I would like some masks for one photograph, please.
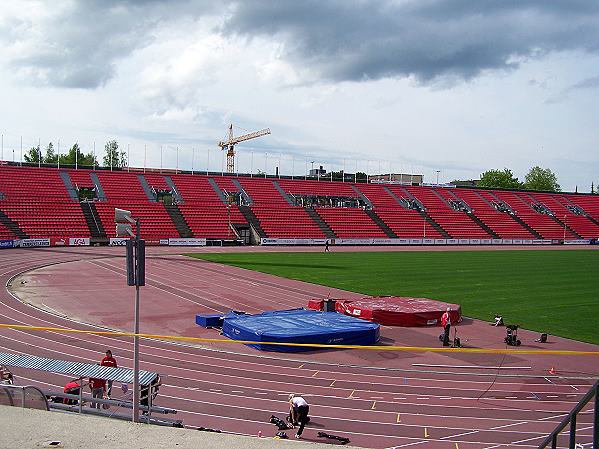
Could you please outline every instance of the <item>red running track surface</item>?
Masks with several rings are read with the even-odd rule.
[[[429,448],[463,448],[534,447],[547,435],[587,390],[599,373],[597,357],[509,356],[458,353],[420,353],[377,350],[319,351],[308,354],[265,354],[246,347],[227,343],[195,344],[175,344],[159,341],[141,340],[141,368],[160,372],[164,383],[157,400],[158,405],[175,408],[188,427],[204,426],[247,435],[274,435],[276,429],[267,421],[272,413],[282,417],[286,412],[289,392],[302,393],[310,403],[312,420],[303,435],[307,441],[322,441],[315,435],[320,431],[349,437],[352,445],[373,448],[394,448],[414,446]],[[0,276],[9,289],[0,291],[0,322],[83,329],[105,328],[130,331],[132,327],[134,290],[125,286],[123,248],[4,249],[0,263]],[[309,298],[361,295],[177,256],[177,248],[148,248],[147,284],[141,291],[141,332],[216,338],[218,333],[195,326],[195,314],[235,309],[251,312],[304,306]],[[132,367],[132,344],[127,338],[0,329],[0,351],[24,353],[86,362],[98,361],[109,347],[121,366]],[[503,348],[504,329],[467,319],[458,326],[460,339],[470,347]],[[381,328],[384,345],[438,346],[439,328]],[[68,381],[65,376],[15,369],[17,383],[59,389]],[[535,333],[521,330],[522,348],[597,350],[595,346],[550,336],[550,345],[534,344]],[[580,443],[591,440],[590,415],[579,417]],[[549,367],[556,366],[558,375],[548,375]],[[197,251],[216,251],[207,247]],[[281,249],[244,249],[254,251]]]

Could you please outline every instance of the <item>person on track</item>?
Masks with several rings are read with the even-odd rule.
[[[289,394],[290,416],[290,420],[291,424],[295,426],[299,424],[298,430],[295,436],[296,439],[300,439],[306,424],[309,420],[308,414],[309,412],[309,408],[308,404],[303,397],[293,394]]]
[[[103,379],[89,378],[89,385],[93,398],[103,399],[106,388],[106,381]],[[101,407],[100,403],[92,402],[90,407],[100,409]]]
[[[105,357],[101,360],[100,365],[109,367],[118,368],[117,363],[115,359],[112,355],[112,354],[111,350],[107,350],[105,353]],[[108,380],[107,383],[107,395],[108,399],[110,399],[112,390],[113,382],[112,380]]]
[[[449,340],[451,323],[450,312],[451,309],[448,307],[446,311],[442,316],[441,319],[441,323],[444,329],[443,342],[443,346],[450,346]]]

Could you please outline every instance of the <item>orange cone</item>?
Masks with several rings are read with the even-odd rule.
[[[555,375],[557,374],[557,372],[555,368],[555,367],[552,366],[550,370],[549,371],[550,374]]]

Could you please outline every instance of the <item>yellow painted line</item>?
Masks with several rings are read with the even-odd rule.
[[[297,368],[299,369],[303,368],[304,364],[302,364]]]
[[[316,371],[312,376],[312,377],[316,377],[319,372],[320,371]]]
[[[424,431],[424,438],[428,438],[429,437],[427,428],[425,426]]]
[[[355,392],[355,390],[352,390],[352,391],[348,397],[348,399],[354,398],[353,397],[353,396]]]
[[[48,331],[60,333],[67,333],[114,336],[119,337],[138,337],[152,339],[209,343],[219,343],[253,345],[259,344],[273,346],[305,347],[339,349],[357,349],[383,351],[433,352],[444,353],[442,352],[464,353],[499,354],[543,355],[599,356],[599,351],[546,350],[526,349],[495,349],[473,348],[429,347],[399,346],[388,346],[374,345],[370,346],[352,345],[306,344],[302,343],[260,342],[248,340],[237,340],[180,336],[153,334],[138,334],[127,332],[87,330],[8,324],[0,323],[0,328],[4,328],[34,331]]]
[[[373,403],[371,407],[371,410],[374,410],[376,405],[376,401],[373,401]]]
[[[330,383],[330,387],[331,387],[335,384],[336,380],[333,380],[331,384]]]
[[[400,413],[397,413],[397,416],[396,423],[400,423],[401,422]]]

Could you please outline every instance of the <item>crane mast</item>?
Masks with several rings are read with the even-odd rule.
[[[219,141],[218,146],[224,151],[226,148],[227,152],[227,173],[235,173],[235,145],[241,142],[260,137],[271,133],[269,128],[245,134],[237,137],[233,137],[233,125],[231,124],[228,131],[228,137],[226,141]]]

